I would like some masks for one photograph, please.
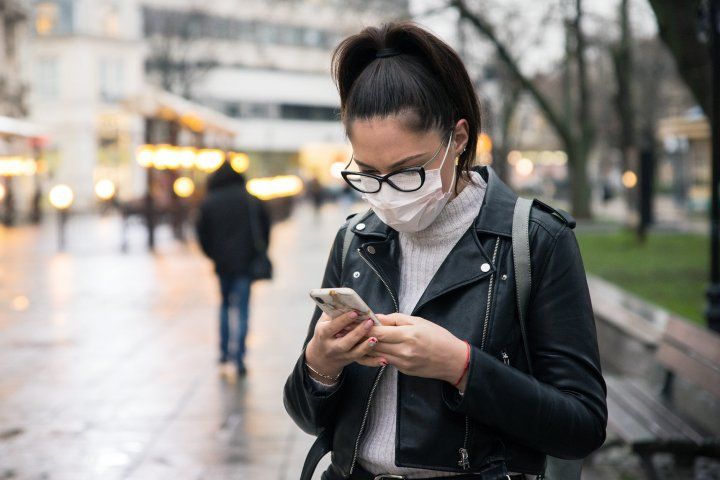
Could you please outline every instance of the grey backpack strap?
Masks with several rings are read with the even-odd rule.
[[[512,238],[513,256],[519,318],[522,338],[530,375],[533,375],[525,323],[531,286],[531,270],[529,236],[529,225],[530,213],[534,200],[518,197],[515,205],[512,230]],[[542,473],[538,476],[538,480],[580,480],[581,476],[583,460],[566,460],[550,456],[546,456],[545,466]]]
[[[353,229],[360,221],[366,214],[356,213],[353,217],[349,219],[347,227],[345,232],[342,251],[341,264],[341,270],[344,266],[345,260],[354,234]]]
[[[529,237],[529,219],[533,200],[518,197],[514,210],[512,229],[512,243],[518,312],[522,337],[530,375],[533,375],[532,367],[526,332],[525,319],[531,287],[531,271]]]

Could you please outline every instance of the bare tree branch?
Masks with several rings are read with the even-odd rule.
[[[468,21],[490,41],[496,49],[498,57],[507,68],[510,73],[532,97],[563,141],[572,142],[573,136],[568,124],[558,113],[546,97],[528,76],[522,72],[517,61],[510,52],[508,48],[497,35],[493,26],[483,18],[476,14],[468,8],[464,0],[450,0],[450,5],[455,7],[461,16]]]

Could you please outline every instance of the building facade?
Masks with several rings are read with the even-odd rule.
[[[149,50],[146,62],[147,77],[155,83],[236,119],[238,127],[237,148],[247,152],[251,159],[251,174],[267,176],[295,170],[306,176],[327,177],[328,165],[345,157],[347,151],[346,140],[339,119],[339,96],[330,76],[331,53],[344,36],[357,32],[364,26],[409,16],[407,1],[364,2],[331,0],[243,1],[241,9],[233,0],[218,0],[199,8],[184,0],[143,0],[143,34]]]
[[[33,3],[31,23],[32,31],[28,59],[31,82],[29,99],[31,118],[36,122],[46,126],[49,132],[45,155],[48,163],[48,172],[52,183],[66,183],[75,191],[77,208],[82,210],[94,206],[94,183],[101,179],[108,179],[120,186],[120,195],[136,195],[142,186],[142,173],[133,160],[135,146],[142,140],[142,123],[139,116],[127,111],[123,104],[127,99],[139,94],[144,84],[143,57],[140,10],[135,0],[37,0]]]

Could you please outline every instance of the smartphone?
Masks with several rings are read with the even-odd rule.
[[[313,289],[309,292],[311,297],[316,303],[320,309],[332,318],[335,318],[344,313],[354,310],[358,312],[357,322],[371,318],[376,326],[383,326],[372,311],[357,293],[351,288],[342,287],[338,288]]]

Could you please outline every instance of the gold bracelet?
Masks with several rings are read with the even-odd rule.
[[[306,367],[313,373],[317,375],[322,378],[330,380],[334,382],[338,380],[342,373],[342,371],[337,375],[333,377],[333,376],[326,375],[319,372],[312,367],[306,362],[305,363]]]

